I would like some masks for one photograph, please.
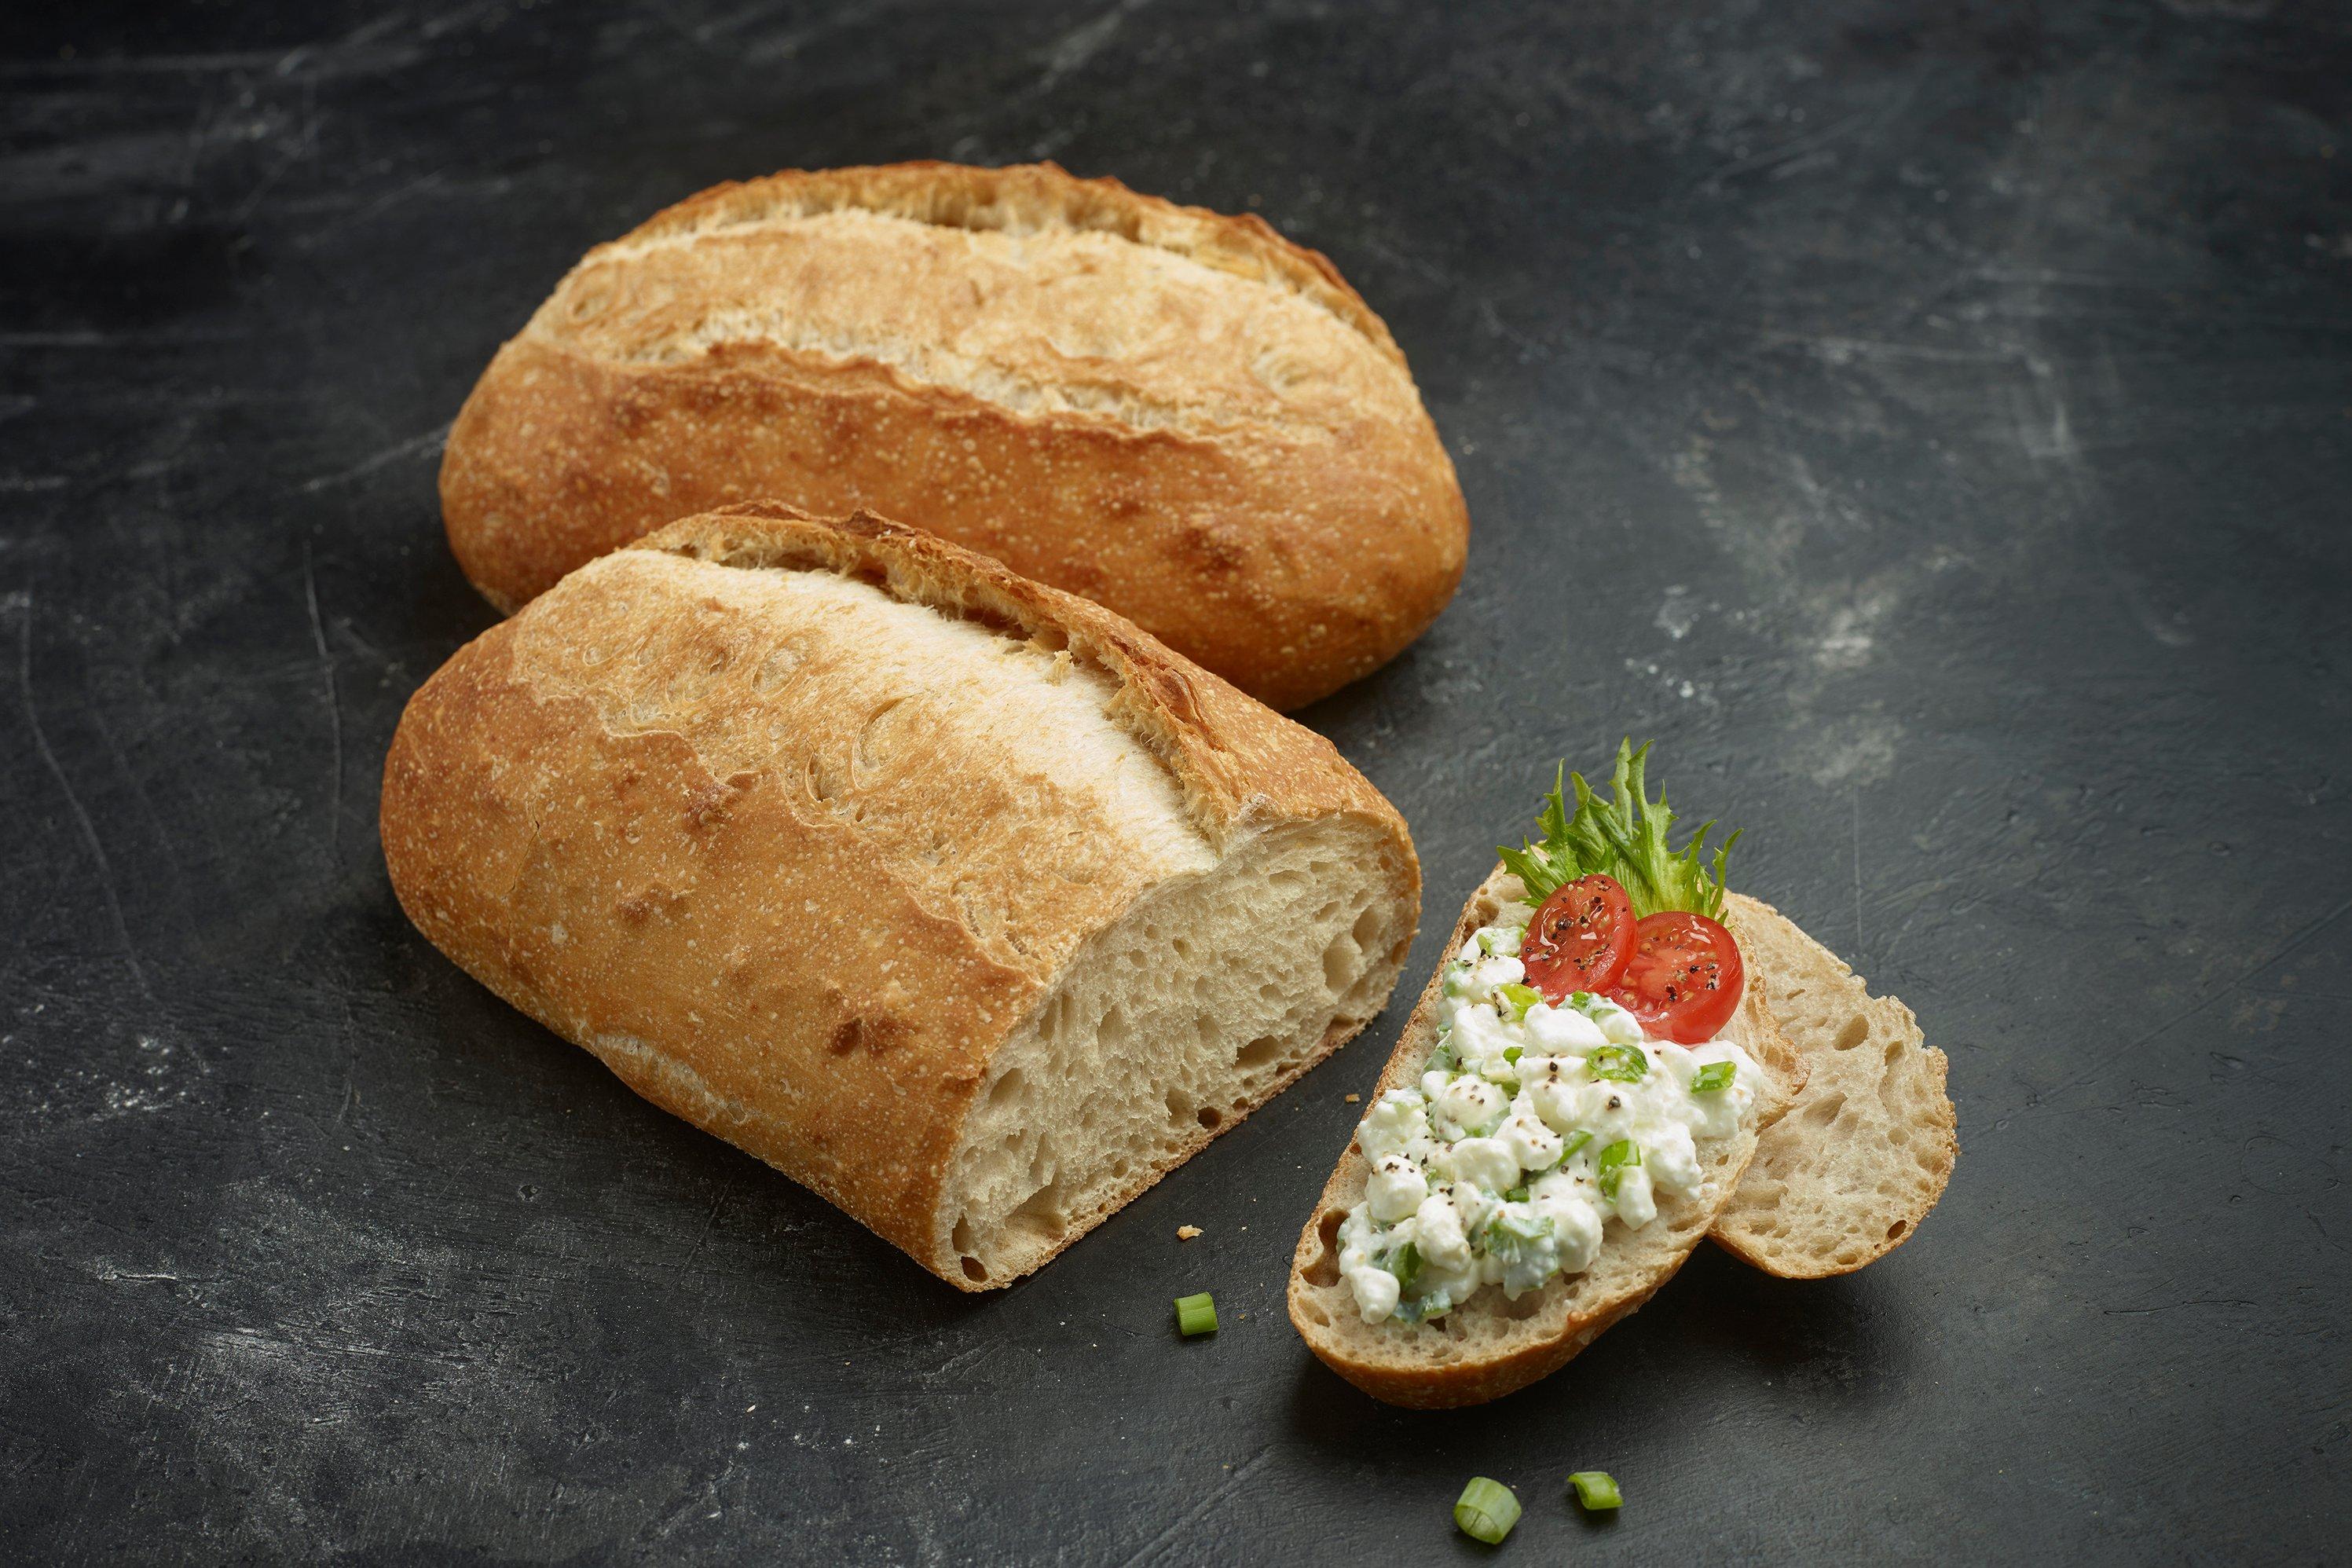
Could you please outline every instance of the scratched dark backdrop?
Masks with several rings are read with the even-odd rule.
[[[2340,1560],[2351,1518],[2346,1162],[2352,744],[2352,26],[2341,7],[2220,0],[2011,6],[1872,4],[836,5],[656,0],[604,5],[11,7],[0,74],[0,1555],[14,1560],[1207,1562],[1470,1558],[1447,1508],[1474,1472],[1517,1486],[1519,1559]],[[1964,1154],[1942,1208],[1906,1248],[1848,1280],[1774,1283],[1710,1253],[1563,1375],[1486,1411],[1424,1416],[1377,1408],[1320,1370],[1278,1315],[1288,1247],[1402,1013],[1028,1284],[982,1300],[956,1295],[763,1167],[655,1110],[472,984],[406,928],[387,889],[374,829],[379,761],[406,694],[488,616],[444,553],[433,483],[445,427],[483,363],[581,250],[700,185],[780,167],[916,157],[1038,158],[1271,220],[1334,257],[1397,331],[1458,463],[1475,521],[1468,579],[1444,621],[1396,665],[1308,713],[1406,812],[1430,881],[1408,988],[1553,759],[1654,733],[1678,799],[1750,826],[1737,870],[1908,1002],[1951,1058]],[[1613,1525],[1587,1526],[1560,1496],[1576,1467],[1613,1469],[1630,1500]],[[1169,1298],[1207,1288],[1227,1324],[1213,1342],[1175,1342]]]

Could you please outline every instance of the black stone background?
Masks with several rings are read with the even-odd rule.
[[[2347,1517],[2347,1082],[2352,428],[2352,14],[2257,0],[2001,5],[1862,0],[915,6],[646,0],[631,5],[10,6],[0,59],[0,1554],[15,1561],[1421,1563],[1477,1558],[1447,1510],[1473,1473],[1518,1488],[1515,1561],[2343,1561]],[[1911,1005],[1950,1058],[1964,1154],[1942,1207],[1906,1248],[1849,1279],[1777,1283],[1710,1252],[1563,1374],[1489,1409],[1425,1415],[1377,1407],[1319,1369],[1280,1316],[1287,1253],[1404,1008],[1029,1283],[963,1298],[762,1166],[655,1110],[468,981],[407,928],[388,891],[373,828],[380,759],[407,693],[489,617],[445,553],[433,484],[444,429],[485,360],[583,249],[704,184],[777,168],[921,156],[1060,162],[1206,205],[1257,211],[1333,257],[1397,331],[1460,468],[1475,522],[1467,581],[1444,620],[1395,665],[1307,713],[1407,814],[1429,877],[1409,996],[1499,837],[1518,832],[1553,762],[1654,734],[1675,799],[1748,826],[1735,881],[1780,903]],[[1622,1479],[1622,1517],[1591,1525],[1561,1495],[1577,1467]],[[1212,1342],[1173,1339],[1169,1299],[1213,1289],[1226,1326]]]

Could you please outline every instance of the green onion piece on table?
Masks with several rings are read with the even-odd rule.
[[[1574,1472],[1569,1479],[1581,1507],[1588,1510],[1607,1510],[1621,1508],[1622,1500],[1618,1485],[1610,1474],[1599,1471]]]
[[[1216,1332],[1218,1325],[1215,1309],[1211,1293],[1204,1293],[1176,1299],[1174,1303],[1178,1328],[1181,1336],[1190,1337]]]
[[[1490,1545],[1502,1543],[1521,1515],[1521,1505],[1509,1488],[1489,1479],[1478,1476],[1468,1482],[1454,1508],[1454,1521],[1464,1533]]]

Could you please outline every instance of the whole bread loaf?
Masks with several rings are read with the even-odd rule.
[[[961,1289],[996,1288],[1036,1268],[1294,1079],[1381,1010],[1417,923],[1420,868],[1398,813],[1325,742],[1193,666],[1118,616],[941,541],[863,514],[835,524],[758,504],[683,521],[583,569],[458,652],[411,700],[386,763],[381,826],[394,888],[421,931],[498,994],[594,1054],[639,1093],[778,1166]]]
[[[675,518],[732,501],[772,498],[831,515],[869,506],[1123,613],[1181,653],[1277,708],[1297,707],[1381,665],[1418,636],[1452,595],[1463,570],[1468,520],[1454,474],[1391,333],[1323,256],[1288,243],[1261,220],[1180,206],[1046,164],[1000,169],[915,163],[781,174],[702,192],[585,257],[486,371],[451,429],[440,481],[447,534],[462,567],[492,604],[511,612],[576,567]]]

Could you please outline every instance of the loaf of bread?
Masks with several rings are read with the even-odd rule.
[[[914,163],[788,174],[705,191],[587,255],[495,358],[454,423],[440,479],[446,525],[458,562],[487,598],[509,613],[578,566],[673,519],[732,501],[774,499],[832,516],[871,506],[1118,611],[1187,657],[1278,709],[1301,705],[1381,665],[1422,632],[1453,595],[1464,565],[1468,520],[1455,477],[1390,331],[1320,254],[1289,244],[1261,220],[1177,205],[1046,165],[997,169]]]
[[[1912,1012],[1895,997],[1874,997],[1849,966],[1768,904],[1733,893],[1727,898],[1725,918],[1751,971],[1769,976],[1769,1005],[1781,1030],[1809,1066],[1803,1089],[1790,1114],[1765,1131],[1748,1173],[1711,1233],[1717,1243],[1766,1272],[1787,1278],[1816,1278],[1850,1272],[1883,1256],[1912,1236],[1944,1191],[1957,1157],[1956,1110],[1946,1091],[1948,1058],[1925,1042]]]
[[[1675,1272],[1707,1233],[1742,1178],[1759,1144],[1803,1084],[1805,1066],[1776,1026],[1765,998],[1770,982],[1750,966],[1747,993],[1722,1037],[1743,1047],[1762,1070],[1765,1087],[1752,1124],[1699,1150],[1705,1193],[1658,1196],[1655,1218],[1633,1232],[1612,1220],[1590,1267],[1509,1300],[1498,1289],[1485,1289],[1433,1323],[1363,1322],[1339,1266],[1339,1230],[1349,1213],[1365,1200],[1370,1168],[1360,1143],[1350,1142],[1297,1243],[1288,1289],[1289,1317],[1314,1353],[1349,1382],[1384,1402],[1419,1408],[1443,1408],[1482,1403],[1512,1392],[1560,1368],[1613,1323],[1637,1310]],[[1441,960],[1370,1099],[1416,1083],[1431,1054],[1444,974]],[[1444,951],[1449,955],[1526,890],[1516,876],[1498,867],[1472,896]]]
[[[866,515],[827,523],[779,505],[749,505],[685,520],[583,569],[458,652],[410,701],[386,763],[381,826],[394,888],[420,931],[488,988],[599,1058],[639,1093],[778,1167],[963,1289],[998,1288],[1040,1266],[1360,1029],[1389,995],[1417,923],[1420,868],[1400,816],[1330,745],[1183,659],[1113,614],[941,541]]]

